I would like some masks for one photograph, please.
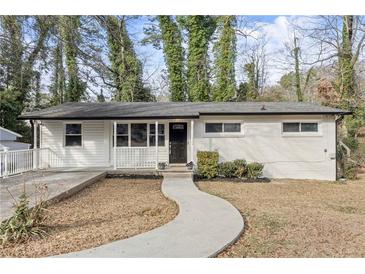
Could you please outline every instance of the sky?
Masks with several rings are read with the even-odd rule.
[[[280,57],[279,53],[284,47],[285,43],[289,41],[290,34],[288,26],[290,21],[293,16],[284,16],[280,15],[270,16],[258,16],[244,16],[248,19],[259,23],[262,27],[254,35],[260,36],[265,35],[266,37],[267,43],[265,47],[267,53],[270,57],[268,62],[267,79],[267,84],[275,84],[280,78],[283,72],[283,70],[277,68],[273,61]],[[148,16],[142,16],[130,21],[130,22],[127,26],[128,31],[135,43],[135,48],[137,53],[144,65],[144,77],[147,78],[151,81],[157,82],[161,76],[160,72],[166,69],[162,50],[157,50],[151,45],[142,45],[140,41],[144,38],[143,27],[151,23]],[[245,75],[243,71],[243,65],[245,62],[243,52],[238,52],[236,64],[236,79],[238,83],[245,80]],[[253,43],[255,39],[248,39],[238,36],[237,46],[247,43]]]

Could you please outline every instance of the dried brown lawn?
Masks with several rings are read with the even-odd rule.
[[[345,184],[306,180],[278,180],[267,183],[242,183],[220,182],[200,182],[199,186],[202,190],[226,199],[239,209],[245,219],[245,232],[236,243],[221,253],[218,257],[365,257],[365,177],[358,180],[352,181]]]
[[[48,208],[46,224],[49,228],[48,237],[31,241],[21,244],[15,244],[0,248],[0,257],[41,257],[77,251],[101,245],[112,241],[127,238],[145,232],[162,225],[173,219],[179,211],[177,205],[164,197],[160,190],[161,180],[139,179],[107,179],[86,188],[77,194]]]

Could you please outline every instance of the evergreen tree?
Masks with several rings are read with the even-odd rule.
[[[108,35],[109,57],[114,82],[116,89],[116,93],[114,99],[117,101],[127,101],[131,102],[136,101],[149,101],[153,99],[150,90],[143,86],[142,73],[142,65],[136,55],[133,44],[128,34],[126,27],[126,23],[124,18],[120,19],[115,16],[106,16],[104,19],[104,23],[106,27]]]
[[[171,101],[185,101],[186,99],[185,91],[184,62],[184,51],[182,45],[182,35],[180,30],[176,22],[169,16],[158,16],[159,23],[161,32],[161,36],[163,44],[163,49],[168,72]]]
[[[78,66],[77,62],[78,54],[78,47],[81,41],[80,40],[79,27],[80,29],[80,16],[62,16],[61,21],[61,35],[64,45],[65,57],[65,61],[67,69],[67,81],[66,92],[65,97],[66,101],[73,102],[79,102],[84,97],[86,89],[86,84],[80,79]]]
[[[218,27],[219,39],[214,46],[216,78],[217,78],[213,92],[213,101],[230,101],[235,95],[236,86],[235,77],[236,38],[234,26],[235,26],[236,20],[235,16],[221,16],[218,21]]]
[[[185,25],[187,29],[189,42],[188,43],[188,61],[187,82],[188,96],[190,101],[210,101],[210,89],[208,59],[208,48],[211,37],[214,32],[216,27],[216,23],[214,18],[210,16],[203,16],[200,15],[196,16],[189,16],[186,18]]]

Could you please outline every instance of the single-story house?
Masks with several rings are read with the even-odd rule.
[[[30,148],[30,144],[17,141],[17,138],[21,138],[23,136],[22,135],[8,129],[1,127],[0,128],[0,151],[10,150],[21,150],[28,149]]]
[[[49,166],[79,167],[140,168],[158,168],[158,163],[177,164],[185,164],[191,161],[196,162],[197,151],[219,151],[220,161],[226,161],[243,158],[249,162],[259,162],[264,164],[264,176],[272,178],[290,178],[336,180],[336,121],[347,112],[339,109],[306,103],[290,102],[224,102],[220,103],[172,102],[139,102],[131,103],[107,102],[105,103],[67,103],[38,111],[23,114],[20,119],[31,120],[40,133],[40,148],[49,150],[52,154],[49,158]]]

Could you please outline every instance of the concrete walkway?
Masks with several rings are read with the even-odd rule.
[[[5,179],[1,179],[0,186],[0,221],[8,218],[12,215],[13,211],[14,200],[13,197],[17,199],[25,189],[27,195],[28,195],[31,207],[35,205],[36,200],[40,198],[40,187],[46,186],[45,197],[48,203],[50,203],[65,198],[72,195],[83,188],[105,177],[107,172],[98,170],[94,172],[86,171],[88,172],[74,171],[76,172],[68,171],[67,172],[61,171],[47,171],[29,172],[22,175],[10,177]]]
[[[213,257],[231,243],[237,239],[243,230],[244,225],[243,218],[236,208],[226,201],[215,196],[199,191],[193,182],[190,174],[164,174],[164,179],[162,185],[162,190],[165,196],[176,201],[179,206],[179,214],[175,219],[165,225],[145,233],[140,234],[133,237],[117,241],[94,248],[58,256],[59,257],[112,257],[116,258],[127,257],[161,257],[165,258],[170,257]]]

